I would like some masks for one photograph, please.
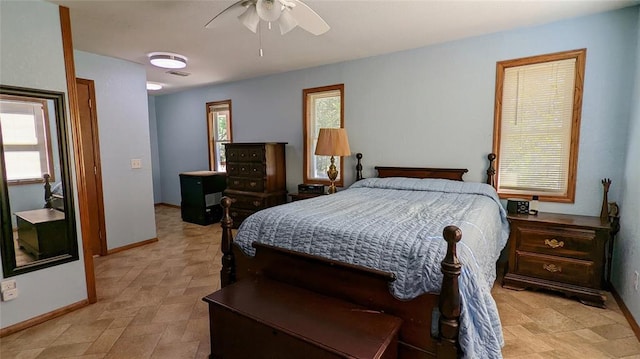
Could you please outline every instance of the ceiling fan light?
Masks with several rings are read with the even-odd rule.
[[[238,18],[243,25],[253,32],[256,33],[259,21],[260,21],[255,5],[250,5],[245,12],[242,13]]]
[[[256,5],[257,14],[262,20],[272,22],[277,20],[280,16],[282,12],[282,6],[279,0],[257,0]]]
[[[165,68],[174,69],[185,68],[187,64],[187,58],[181,55],[169,53],[152,53],[148,55],[150,60],[151,64],[158,67]]]
[[[292,15],[289,9],[285,8],[282,12],[281,16],[279,17],[278,21],[280,28],[281,34],[283,35],[287,33],[296,27],[298,24],[296,20]]]

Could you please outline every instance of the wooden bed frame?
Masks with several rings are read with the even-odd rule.
[[[224,287],[238,281],[260,275],[326,295],[342,299],[379,311],[399,317],[403,320],[399,335],[398,358],[408,359],[419,358],[459,358],[462,353],[458,343],[460,308],[458,278],[461,272],[461,265],[457,257],[456,244],[463,237],[459,227],[447,226],[442,233],[447,243],[447,251],[442,263],[443,280],[440,294],[424,294],[408,301],[402,301],[395,298],[389,293],[389,282],[396,278],[392,274],[271,246],[255,243],[256,255],[252,257],[245,255],[239,247],[233,244],[232,221],[229,210],[234,200],[225,196],[221,202],[224,213],[221,225],[223,230],[221,246],[222,252],[221,286]],[[376,167],[379,177],[391,177],[398,176],[420,178],[442,178],[462,181],[462,177],[468,170],[462,169],[389,167]],[[486,183],[494,185],[494,166],[495,154],[488,154],[489,163]],[[357,154],[357,180],[362,179],[361,154]]]

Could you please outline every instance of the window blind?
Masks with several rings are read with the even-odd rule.
[[[574,97],[576,58],[505,68],[504,75],[501,117],[498,190],[503,192],[520,191],[552,195],[567,194],[572,128],[572,121]]]

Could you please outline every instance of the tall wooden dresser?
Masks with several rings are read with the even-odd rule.
[[[225,147],[227,175],[227,188],[224,192],[224,195],[234,199],[230,214],[233,220],[233,225],[236,229],[245,218],[258,211],[266,208],[285,203],[287,199],[286,182],[285,147],[286,143],[226,143]]]

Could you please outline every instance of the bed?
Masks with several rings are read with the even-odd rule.
[[[300,201],[258,212],[243,222],[234,241],[229,213],[233,199],[223,198],[224,215],[223,219],[221,283],[223,287],[256,275],[264,275],[311,290],[343,299],[400,317],[404,321],[400,331],[398,358],[414,358],[499,357],[503,339],[497,310],[490,293],[495,276],[495,263],[509,235],[506,215],[492,187],[494,154],[490,154],[487,184],[462,182],[465,169],[377,167],[378,178],[362,179],[360,156],[358,154],[357,182],[348,189],[332,195]]]

